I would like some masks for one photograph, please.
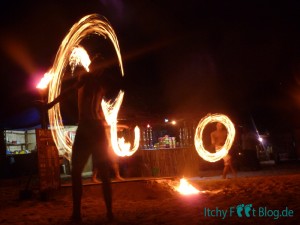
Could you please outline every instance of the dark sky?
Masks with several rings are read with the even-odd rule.
[[[117,34],[123,58],[125,73],[124,81],[126,92],[122,109],[125,115],[133,118],[139,115],[154,117],[172,116],[199,119],[208,113],[226,113],[237,123],[241,123],[251,115],[261,129],[289,128],[300,126],[299,111],[300,107],[300,91],[299,87],[300,77],[300,1],[283,1],[279,4],[274,1],[229,1],[199,0],[195,1],[159,0],[115,0],[49,1],[28,1],[21,3],[13,1],[2,1],[0,50],[1,58],[1,101],[3,106],[0,115],[2,119],[36,105],[39,95],[34,85],[42,74],[51,67],[60,43],[72,25],[85,15],[98,12],[109,20]]]

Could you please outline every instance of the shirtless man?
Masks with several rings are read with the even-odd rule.
[[[219,151],[223,146],[224,145],[227,138],[227,131],[223,125],[222,123],[218,122],[216,125],[216,130],[211,133],[211,143],[214,147],[216,151]],[[229,171],[230,168],[233,174],[235,178],[236,176],[236,172],[233,167],[232,162],[231,156],[228,153],[223,159],[224,163],[224,167],[222,176],[225,180],[227,175],[227,174]]]
[[[72,187],[73,207],[72,220],[81,221],[81,209],[82,187],[82,179],[81,175],[85,165],[90,155],[93,155],[96,160],[96,164],[98,168],[100,178],[102,182],[102,189],[107,211],[107,218],[112,221],[113,217],[112,206],[112,195],[109,170],[110,162],[108,145],[108,140],[105,128],[107,125],[101,106],[101,102],[105,93],[105,76],[102,69],[96,71],[94,67],[101,65],[100,58],[101,62],[103,60],[99,57],[92,61],[89,73],[80,71],[78,77],[76,84],[71,87],[59,96],[52,102],[48,104],[49,108],[58,102],[62,100],[63,96],[67,94],[70,90],[77,88],[78,98],[78,104],[79,120],[75,138],[72,149]]]

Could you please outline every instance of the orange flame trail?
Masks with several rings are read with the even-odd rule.
[[[130,156],[136,152],[139,146],[140,136],[140,129],[136,126],[134,130],[135,136],[134,145],[132,149],[130,151],[130,143],[126,143],[124,138],[123,137],[118,139],[117,134],[117,116],[124,97],[124,92],[120,91],[117,97],[114,102],[109,101],[107,102],[103,99],[101,105],[107,122],[110,127],[110,128],[112,147],[115,153],[119,156]]]
[[[77,23],[73,25],[69,32],[65,37],[60,46],[55,58],[54,63],[51,69],[52,79],[49,85],[49,89],[48,102],[51,102],[60,94],[62,82],[62,77],[63,79],[65,69],[69,63],[74,64],[79,63],[76,58],[71,58],[71,62],[69,62],[71,56],[74,49],[78,47],[80,43],[87,35],[92,34],[96,34],[105,38],[108,38],[112,43],[116,52],[118,59],[120,69],[122,75],[124,74],[122,60],[119,46],[118,42],[117,37],[113,29],[109,23],[105,18],[101,17],[97,14],[92,14],[84,17]],[[62,119],[59,102],[51,108],[48,113],[52,133],[55,143],[62,155],[69,159],[71,154],[72,144],[72,140],[66,135],[66,131],[62,122]],[[85,66],[81,60],[82,65]]]
[[[205,117],[200,121],[196,129],[194,140],[196,149],[199,155],[205,160],[211,162],[215,162],[221,159],[226,156],[233,143],[235,135],[235,128],[233,124],[230,119],[226,116],[221,114],[213,114]],[[224,145],[221,149],[221,150],[215,153],[212,153],[208,151],[204,148],[202,139],[203,131],[205,127],[208,123],[212,123],[215,122],[221,122],[226,128],[228,133],[227,138]]]

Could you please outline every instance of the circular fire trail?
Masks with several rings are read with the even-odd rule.
[[[48,102],[52,102],[60,93],[64,74],[66,67],[70,64],[72,72],[79,63],[88,71],[89,59],[83,50],[84,49],[78,48],[81,41],[87,36],[91,34],[95,34],[109,39],[112,43],[116,52],[120,69],[122,76],[124,75],[122,60],[119,46],[116,34],[107,20],[97,14],[92,14],[84,17],[77,23],[73,25],[69,32],[65,37],[60,46],[55,58],[53,66],[47,74],[47,78],[44,78],[44,82],[49,82]],[[54,141],[60,152],[63,155],[68,159],[70,159],[73,143],[69,136],[66,133],[62,120],[59,103],[50,108],[48,113],[49,117],[49,121]],[[137,148],[136,143],[139,143],[139,135],[136,141],[135,139],[134,150],[129,151],[128,143],[126,149],[128,153],[123,153],[123,156],[133,154]],[[84,57],[79,59],[76,56],[80,54]],[[111,133],[111,136],[116,139],[116,134]],[[111,128],[111,132],[117,132],[116,129]],[[136,128],[135,133],[139,132],[138,128]],[[116,120],[111,126],[116,125]],[[117,111],[113,114],[117,115]]]
[[[221,159],[226,156],[233,143],[235,135],[235,129],[234,125],[228,117],[224,115],[220,114],[212,114],[202,118],[197,127],[195,133],[194,141],[195,145],[195,147],[199,155],[205,160],[211,162],[215,162]],[[226,127],[227,131],[227,138],[221,150],[215,153],[212,153],[208,151],[204,148],[202,139],[203,133],[203,131],[206,125],[215,122],[219,122],[223,124]]]

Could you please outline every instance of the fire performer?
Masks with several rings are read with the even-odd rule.
[[[93,155],[99,172],[99,176],[102,182],[102,189],[107,212],[107,218],[112,221],[113,217],[112,206],[112,193],[110,179],[110,165],[111,163],[109,149],[109,142],[105,128],[107,125],[101,106],[101,102],[106,91],[106,76],[103,72],[105,68],[98,66],[103,64],[103,58],[99,56],[95,56],[90,65],[90,72],[88,73],[80,69],[79,68],[77,82],[58,96],[55,100],[48,104],[49,109],[57,103],[61,101],[71,90],[77,89],[78,99],[78,126],[72,150],[72,185],[73,207],[72,220],[81,221],[81,209],[82,187],[82,179],[81,175],[84,167],[90,155]]]
[[[218,122],[216,124],[216,130],[211,133],[211,143],[214,147],[216,151],[218,151],[222,148],[226,141],[227,135],[227,131],[224,127],[222,123]],[[229,172],[229,168],[235,177],[236,177],[236,172],[234,168],[233,168],[231,156],[228,153],[224,158],[223,156],[224,166],[223,173],[222,175],[223,179],[226,179],[227,173]]]

